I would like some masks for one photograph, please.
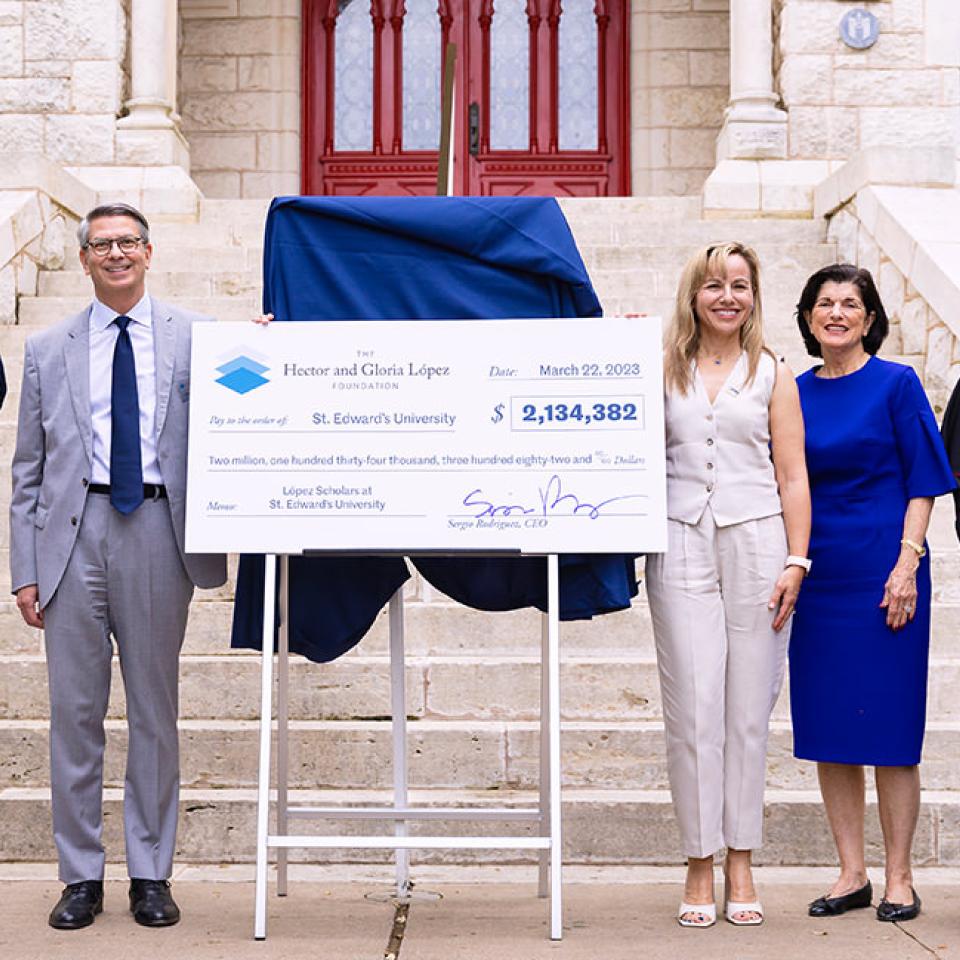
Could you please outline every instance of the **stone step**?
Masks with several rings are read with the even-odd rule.
[[[575,239],[581,247],[596,243],[613,243],[645,248],[664,246],[698,246],[732,239],[757,247],[772,243],[802,244],[822,242],[826,235],[826,223],[816,220],[703,220],[698,217],[698,198],[621,197],[595,201],[564,200],[561,205]],[[247,210],[241,216],[225,207],[216,215],[204,210],[198,222],[176,223],[157,222],[150,227],[155,258],[165,249],[236,247],[262,247],[267,208]]]
[[[261,242],[270,200],[229,200],[203,199],[201,203],[198,217],[193,220],[155,220],[151,225],[151,238],[157,246],[164,242],[177,242],[183,238],[201,238],[212,245],[221,242]],[[699,196],[673,197],[621,197],[583,200],[563,199],[558,202],[573,227],[588,229],[594,225],[606,225],[612,219],[630,221],[642,218],[643,222],[680,224],[701,219],[702,204]]]
[[[653,271],[662,277],[660,287],[672,296],[684,263],[702,243],[700,238],[685,239],[665,233],[651,238],[647,244],[603,238],[585,238],[580,245],[581,256],[595,286],[600,286],[605,275],[610,272],[627,273],[638,270],[638,278],[646,281],[644,271]],[[258,246],[187,244],[184,237],[178,246],[155,247],[149,278],[151,286],[159,273],[195,273],[198,263],[202,263],[206,272],[215,278],[219,274],[240,274],[246,283],[260,280],[262,268],[262,248]],[[785,262],[794,262],[804,274],[797,279],[800,285],[809,273],[836,258],[836,245],[819,238],[807,242],[777,241],[757,245],[762,267],[764,289],[776,289],[768,274]],[[78,264],[68,260],[64,270],[55,272],[70,275],[72,284],[90,283]],[[791,295],[796,299],[801,291],[798,285]],[[70,286],[71,293],[78,287]]]
[[[244,219],[265,218],[272,200],[268,198],[201,198],[199,209],[199,220],[204,221],[211,218],[224,218],[234,221],[238,219]]]
[[[155,250],[187,244],[191,246],[207,246],[214,247],[222,245],[262,246],[268,209],[266,204],[261,207],[253,208],[245,213],[241,211],[229,211],[225,208],[223,214],[213,215],[210,210],[202,210],[200,219],[193,223],[181,223],[157,221],[151,225],[150,238]]]
[[[646,221],[680,221],[700,218],[702,213],[702,201],[699,195],[685,196],[643,196],[595,198],[558,198],[558,203],[571,227],[595,224],[605,224],[612,220],[624,220],[640,218]]]
[[[405,606],[405,642],[408,655],[424,657],[456,655],[535,656],[539,655],[541,614],[533,609],[494,613],[475,610],[450,601],[442,593],[428,601],[421,600],[423,589],[415,577],[408,585]],[[587,621],[572,621],[561,624],[561,655],[634,655],[654,657],[654,648],[649,611],[642,594],[630,609]],[[221,588],[196,592],[187,629],[184,654],[227,654],[233,611],[233,579]],[[23,624],[12,597],[0,600],[0,654],[39,653],[42,646],[40,633]],[[938,602],[933,605],[931,653],[934,658],[960,658],[960,602]],[[387,610],[386,606],[366,636],[348,655],[385,655],[388,651]],[[0,572],[7,570],[7,551],[0,549]],[[951,521],[949,536],[956,540]],[[243,651],[229,651],[232,656]]]
[[[262,261],[262,241],[254,245],[190,243],[189,234],[180,234],[179,239],[164,246],[155,245],[151,263],[151,271],[188,272],[197,269],[198,264],[203,264],[204,268],[212,272],[252,272],[259,277]],[[82,268],[74,249],[68,249],[63,270],[83,275]]]
[[[540,614],[531,609],[493,614],[465,607],[441,597],[426,603],[415,598],[405,602],[405,642],[407,655],[424,658],[467,655],[501,657],[515,655],[534,657],[539,656]],[[649,659],[656,656],[648,605],[640,597],[631,609],[603,616],[593,621],[564,622],[561,626],[561,656],[638,656]],[[255,655],[254,651],[228,649],[233,609],[232,582],[214,591],[198,591],[192,604],[183,652],[190,655],[225,656]],[[0,600],[0,655],[43,654],[42,634],[24,624],[12,597]],[[931,654],[933,661],[960,659],[960,602],[934,604],[932,617]],[[385,607],[361,642],[344,656],[385,656],[388,651],[388,619]],[[0,551],[0,575],[6,576],[6,551]]]
[[[539,724],[529,722],[467,721],[419,721],[408,724],[409,784],[416,788],[458,788],[483,790],[536,789],[539,776]],[[392,735],[389,721],[292,721],[289,727],[289,783],[296,789],[388,789],[392,783]],[[669,789],[662,723],[655,721],[626,722],[567,722],[562,725],[562,778],[565,787],[604,789]],[[180,725],[181,781],[184,787],[207,789],[256,787],[260,727],[258,721],[182,721]],[[0,721],[0,788],[48,786],[48,724],[43,720]],[[921,774],[925,790],[959,790],[955,760],[960,756],[960,721],[932,723],[927,728]],[[816,764],[794,759],[789,723],[776,720],[771,726],[767,771],[768,790],[817,790]],[[127,747],[126,722],[112,719],[106,723],[107,746],[104,776],[106,786],[122,788]]]
[[[483,655],[470,657],[407,657],[406,662],[407,714],[411,719],[533,721],[539,717],[539,658],[529,657],[498,657]],[[659,682],[654,658],[622,655],[613,657],[566,656],[561,665],[561,716],[570,721],[633,721],[661,718]],[[356,654],[321,666],[298,658],[290,660],[289,717],[300,720],[374,720],[390,716],[389,658]],[[260,709],[260,663],[253,656],[187,655],[180,659],[181,716],[186,719],[256,719]],[[4,719],[45,719],[47,712],[45,661],[41,655],[15,654],[0,657],[0,716]],[[928,718],[936,722],[960,720],[960,659],[942,657],[931,664],[928,693]],[[109,717],[124,715],[122,684],[116,659]],[[775,720],[789,718],[788,690],[785,685],[774,711]]]
[[[636,272],[637,278],[648,281],[656,294],[673,295],[685,259],[695,250],[696,244],[670,242],[665,237],[662,243],[646,246],[599,243],[583,244],[581,253],[595,284],[608,273]],[[251,286],[259,286],[259,269],[228,271],[211,269],[205,265],[202,271],[193,268],[172,273],[161,268],[158,249],[148,277],[150,290],[158,296],[187,296],[228,295],[247,292]],[[766,278],[769,271],[792,267],[806,271],[803,276],[835,257],[835,243],[820,241],[803,243],[770,243],[757,248],[763,262],[765,289],[773,291],[779,286]],[[90,290],[90,280],[79,270],[41,271],[39,277],[41,296],[87,296]],[[796,300],[799,290],[791,294]]]
[[[200,202],[198,217],[155,217],[151,219],[151,241],[156,245],[175,245],[185,240],[209,246],[240,243],[262,245],[263,233],[271,200],[266,198],[249,200],[237,199],[220,200],[203,198]],[[68,238],[67,249],[75,254],[72,234]]]
[[[151,269],[148,279],[151,294],[165,301],[183,297],[238,296],[260,296],[261,288],[259,274],[254,271],[201,271],[165,272]],[[83,274],[75,271],[44,271],[39,274],[39,293],[41,297],[89,297],[91,292],[90,280]]]
[[[611,271],[625,271],[633,269],[653,271],[668,278],[671,290],[675,290],[686,259],[699,249],[699,244],[684,242],[678,238],[663,237],[661,242],[645,246],[628,243],[592,243],[581,246],[581,254],[593,277],[596,272]],[[757,252],[761,261],[761,282],[765,291],[776,286],[769,283],[766,274],[771,269],[789,267],[811,271],[819,268],[835,254],[836,246],[834,241],[821,240],[804,242],[771,242],[757,245]],[[795,291],[794,299],[798,299],[800,290]]]
[[[632,216],[613,216],[602,210],[596,214],[568,216],[572,232],[585,261],[590,268],[592,251],[621,249],[641,259],[651,258],[653,262],[668,262],[671,258],[678,272],[687,258],[697,247],[734,238],[756,248],[764,268],[769,260],[788,250],[827,245],[835,251],[835,244],[826,242],[826,225],[819,221],[739,220],[723,221]],[[151,270],[195,270],[200,262],[210,271],[248,269],[259,272],[262,261],[263,223],[253,224],[240,221],[211,224],[158,224],[152,233],[153,255]],[[69,249],[64,268],[70,272],[83,273],[74,249]]]
[[[177,297],[176,304],[182,308],[221,320],[244,321],[260,314],[261,304],[259,296],[246,294],[242,296]],[[22,325],[44,326],[49,325],[66,316],[77,313],[89,303],[89,297],[21,297],[19,305],[19,320]]]
[[[262,270],[263,251],[262,241],[255,244],[211,246],[200,244],[171,244],[165,247],[156,247],[151,263],[151,270],[170,272],[183,272],[195,270],[199,263],[212,272],[241,272],[259,278]]]
[[[679,842],[668,791],[568,789],[563,792],[563,861],[573,864],[681,864]],[[209,790],[181,790],[177,859],[181,862],[222,863],[255,860],[256,791],[251,789]],[[817,791],[767,791],[764,846],[753,855],[757,864],[798,865],[835,865],[836,853]],[[49,861],[55,858],[49,815],[49,792],[43,788],[8,788],[0,791],[0,846],[7,861]],[[915,861],[925,865],[960,866],[960,791],[924,792],[913,850]],[[534,791],[414,791],[409,799],[416,805],[440,807],[531,807],[537,802]],[[533,834],[537,825],[466,822],[411,824],[410,834],[454,835]],[[413,863],[535,862],[536,854],[530,851],[414,851]],[[291,791],[290,803],[332,806],[390,804],[392,795],[386,791],[297,791]],[[352,836],[388,833],[389,824],[296,819],[293,827],[299,836],[322,833]],[[123,861],[121,790],[105,790],[104,842],[110,862]],[[348,848],[328,851],[296,849],[289,855],[294,862],[387,862],[391,855],[386,851],[363,851]],[[865,848],[869,864],[883,862],[883,848],[874,795],[868,794]]]
[[[427,603],[413,599],[405,602],[405,640],[407,655],[423,657],[476,655],[509,656],[519,654],[538,657],[540,648],[541,614],[532,609],[500,613],[477,611],[450,601],[440,595],[441,599]],[[590,621],[578,621],[561,624],[562,655],[581,654],[615,655],[640,653],[653,657],[653,645],[649,614],[645,603],[639,603],[633,608]],[[184,649],[185,654],[237,654],[242,651],[228,651],[233,609],[232,599],[210,599],[208,591],[201,591],[192,604]],[[13,598],[0,600],[0,654],[41,653],[40,633],[23,624]],[[386,655],[388,651],[388,619],[385,607],[368,634],[348,656]],[[0,570],[6,577],[4,564]]]
[[[600,212],[595,214],[566,216],[577,245],[584,249],[594,243],[617,244],[627,247],[648,248],[660,245],[697,247],[730,241],[736,241],[758,249],[767,244],[779,243],[786,244],[820,243],[825,240],[827,231],[825,221],[803,220],[712,220],[690,219],[677,220],[649,219],[642,216],[606,217]]]
[[[536,720],[539,711],[539,660],[534,657],[484,657],[406,658],[407,715],[412,718],[466,720]],[[354,655],[320,666],[298,658],[290,660],[290,717],[296,720],[380,719],[390,715],[389,658]],[[659,713],[659,694],[652,660],[617,658],[567,659],[562,668],[565,719],[655,719]],[[254,656],[182,656],[181,661],[181,716],[188,719],[256,719],[260,709],[260,664]],[[0,697],[4,719],[43,719],[46,715],[46,668],[42,656],[14,655],[0,658]],[[118,665],[115,661],[109,717],[123,716],[125,707]]]
[[[585,226],[615,223],[627,224],[653,222],[667,222],[682,228],[690,223],[712,223],[720,225],[720,229],[742,227],[755,227],[772,235],[804,235],[804,231],[825,232],[826,222],[811,219],[782,220],[725,218],[703,220],[701,198],[697,195],[687,196],[643,196],[592,198],[558,198],[559,205],[574,233]]]

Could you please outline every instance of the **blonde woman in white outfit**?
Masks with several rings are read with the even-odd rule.
[[[646,581],[655,634],[663,704],[670,783],[688,869],[678,920],[682,926],[707,927],[715,922],[713,858],[725,846],[725,917],[736,925],[758,925],[764,918],[752,879],[751,851],[761,843],[768,721],[783,681],[790,617],[806,569],[810,514],[801,411],[793,373],[763,345],[758,259],[752,250],[734,242],[701,249],[687,264],[680,280],[674,316],[664,343],[669,551],[647,558]]]

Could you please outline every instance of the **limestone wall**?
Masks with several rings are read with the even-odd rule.
[[[698,193],[715,163],[715,145],[729,96],[729,0],[632,0],[631,11],[632,190],[635,195],[688,195]]]
[[[796,159],[842,159],[871,146],[960,145],[960,23],[956,0],[862,0],[858,5],[844,0],[775,0],[777,40],[776,81],[789,115],[788,157]],[[871,49],[860,51],[847,47],[839,37],[839,24],[844,13],[855,5],[870,9],[880,20],[880,38]]]
[[[837,243],[839,259],[866,267],[874,276],[892,327],[883,352],[911,364],[920,376],[937,413],[942,413],[954,385],[960,380],[960,325],[957,321],[957,308],[960,303],[960,273],[956,272],[960,253],[960,240],[949,239],[941,228],[943,223],[952,223],[960,212],[960,189],[903,187],[881,185],[864,187],[829,216],[829,237]]]
[[[130,0],[98,0],[94,6],[87,0],[3,0],[0,4],[0,153],[12,150],[38,153],[67,165],[107,164],[115,160],[115,118],[122,102],[127,81],[126,54],[126,10]]]
[[[837,241],[841,261],[857,264],[869,270],[874,277],[890,322],[890,333],[884,345],[884,352],[912,364],[922,378],[938,415],[942,414],[950,390],[960,374],[960,344],[943,320],[928,304],[906,274],[902,271],[863,223],[858,205],[855,199],[834,214],[830,221],[829,237]]]
[[[0,325],[16,324],[18,315],[18,301],[21,296],[35,297],[38,293],[39,272],[58,270],[64,266],[66,248],[82,214],[91,208],[95,197],[87,187],[57,164],[38,154],[0,153]]]
[[[38,274],[41,269],[54,270],[63,268],[65,243],[69,231],[76,226],[77,220],[40,191],[0,191],[0,324],[16,324],[18,297],[22,295],[35,296],[38,291]]]
[[[180,0],[181,24],[179,94],[182,128],[190,146],[192,176],[207,197],[262,197],[299,192],[299,140],[300,0]]]

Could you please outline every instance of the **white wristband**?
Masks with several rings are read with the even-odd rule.
[[[786,558],[785,567],[794,566],[801,567],[805,572],[809,573],[813,562],[808,558],[795,555],[790,555]]]

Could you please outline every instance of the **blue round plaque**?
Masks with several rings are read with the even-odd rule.
[[[872,47],[878,39],[880,27],[878,18],[871,12],[861,8],[853,8],[844,15],[840,23],[840,36],[846,45],[855,49],[866,49]]]

